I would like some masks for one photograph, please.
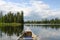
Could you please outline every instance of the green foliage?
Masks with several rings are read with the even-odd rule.
[[[23,10],[21,13],[17,12],[18,13],[14,13],[10,12],[6,14],[0,18],[0,22],[7,23],[23,23]]]
[[[60,24],[60,19],[57,18],[49,20],[47,19],[39,21],[27,21],[24,23],[28,23],[39,24]]]

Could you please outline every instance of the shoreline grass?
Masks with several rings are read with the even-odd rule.
[[[3,26],[19,26],[24,24],[21,23],[0,23],[0,27]]]

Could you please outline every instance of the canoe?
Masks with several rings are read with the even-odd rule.
[[[37,40],[37,35],[36,35],[31,31],[32,30],[28,28],[21,33],[23,34],[19,36],[18,39],[19,40]]]

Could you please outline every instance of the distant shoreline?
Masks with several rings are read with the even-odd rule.
[[[59,25],[60,27],[60,24],[34,24],[30,23],[30,24],[29,24],[28,23],[24,25],[38,25],[44,26],[47,25],[45,26],[53,25],[51,26],[56,25],[58,26]]]
[[[30,26],[28,25],[36,26],[34,25],[39,26],[60,26],[60,24],[39,24],[35,23],[37,24],[33,23],[25,23],[24,25]],[[3,26],[20,26],[24,24],[20,23],[0,23],[0,27]]]

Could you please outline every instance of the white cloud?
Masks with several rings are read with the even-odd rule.
[[[0,10],[3,10],[9,12],[10,11],[14,11],[12,12],[17,11],[21,11],[22,9],[25,13],[25,16],[27,16],[29,11],[30,11],[29,7],[25,8],[22,4],[9,2],[6,2],[2,0],[0,0]]]
[[[50,6],[49,5],[44,3],[43,1],[31,0],[28,2],[30,3],[25,2],[21,3],[7,2],[3,0],[0,0],[0,10],[3,10],[8,12],[9,11],[19,11],[23,10],[24,12],[24,16],[30,16],[31,12],[34,16],[34,14],[33,12],[37,12],[35,14],[39,14],[41,17],[42,18],[48,18],[50,16],[54,16],[59,17],[60,13],[60,10],[57,11],[57,10],[50,9]],[[37,16],[38,16],[39,15],[37,15]]]

